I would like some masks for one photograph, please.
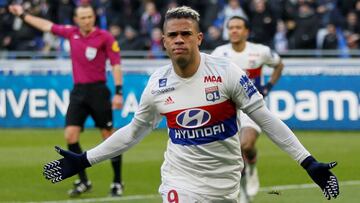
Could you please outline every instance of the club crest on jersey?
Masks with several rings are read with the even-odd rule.
[[[167,78],[161,78],[163,79],[159,79],[159,87],[165,87],[167,84]]]
[[[241,76],[240,80],[240,84],[243,88],[245,91],[245,92],[250,99],[251,97],[251,96],[257,92],[257,89],[256,88],[246,75],[242,75],[244,76]]]
[[[222,78],[219,76],[205,76],[204,79],[204,83],[213,82],[211,83],[215,82],[218,83],[222,83]]]
[[[86,57],[89,61],[93,60],[96,56],[97,52],[97,49],[92,47],[86,47],[85,55]]]
[[[197,108],[193,108],[195,109],[188,109],[183,111],[176,116],[176,123],[180,126],[184,128],[197,128],[205,125],[210,121],[211,117],[210,113],[205,110]]]
[[[218,86],[211,86],[213,87],[209,87],[205,88],[205,90],[206,100],[209,101],[213,102],[220,99],[220,95],[219,91]]]

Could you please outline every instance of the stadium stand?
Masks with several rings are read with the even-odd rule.
[[[154,1],[144,0],[59,0],[55,1],[43,0],[20,0],[16,3],[21,3],[29,13],[47,18],[56,23],[67,24],[73,24],[72,14],[76,5],[83,4],[90,4],[96,9],[97,17],[97,27],[110,30],[125,50],[135,51],[124,55],[138,56],[142,58],[160,58],[164,56],[162,44],[157,42],[156,35],[161,34],[162,14],[169,8],[179,5],[186,5],[198,10],[201,15],[202,29],[206,37],[204,43],[220,43],[226,41],[223,35],[219,37],[216,32],[223,33],[223,25],[231,15],[242,15],[248,17],[252,25],[251,30],[250,41],[267,44],[281,54],[286,56],[289,51],[291,56],[292,50],[333,50],[323,52],[335,56],[345,57],[354,52],[358,54],[360,34],[360,0],[339,1],[335,0],[298,0],[206,0],[200,1],[180,0]],[[1,0],[0,6],[0,52],[24,51],[41,51],[38,57],[48,56],[48,52],[55,51],[57,57],[65,55],[69,49],[66,41],[47,34],[40,33],[23,23],[20,19],[10,15],[7,11],[7,5],[14,1]],[[0,54],[0,56],[9,58],[22,56],[21,52],[17,52],[13,54]],[[302,51],[300,56],[319,56],[318,52],[312,52]],[[211,50],[213,46],[205,45],[201,48]]]

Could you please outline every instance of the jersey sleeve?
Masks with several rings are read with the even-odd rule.
[[[250,113],[255,110],[265,105],[262,96],[258,91],[255,86],[248,77],[245,72],[240,69],[236,64],[230,63],[227,73],[227,77],[228,79],[225,84],[229,95],[232,100],[236,105],[237,109],[241,109],[246,113]]]
[[[121,63],[120,56],[120,48],[117,41],[115,40],[113,36],[112,37],[109,33],[105,33],[107,34],[105,46],[106,46],[106,53],[110,61],[110,64],[113,65],[119,64]]]
[[[159,124],[162,118],[162,117],[158,111],[157,111],[153,101],[153,96],[151,93],[151,86],[152,82],[151,78],[143,93],[141,97],[139,107],[134,116],[134,120],[137,124],[142,125],[151,126],[152,128],[156,128]]]
[[[53,24],[51,28],[51,32],[55,35],[66,38],[70,38],[72,33],[75,28],[75,27],[68,25],[63,25]]]
[[[268,47],[264,46],[263,56],[264,58],[264,64],[269,65],[267,66],[273,67],[279,64],[281,60],[279,55],[274,51],[272,50]]]
[[[300,163],[307,157],[311,155],[306,149],[300,142],[292,131],[278,118],[266,108],[266,106],[257,109],[249,114],[248,115],[252,120],[256,122],[270,139],[284,151],[290,155],[293,159]]]

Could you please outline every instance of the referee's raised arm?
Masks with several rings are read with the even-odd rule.
[[[17,4],[13,4],[8,7],[9,11],[14,15],[19,17],[26,23],[34,27],[39,30],[43,31],[44,32],[50,32],[53,24],[54,23],[50,21],[27,13],[21,5]]]

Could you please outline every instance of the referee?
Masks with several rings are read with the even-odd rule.
[[[107,138],[112,134],[113,130],[112,109],[120,109],[123,103],[122,88],[122,73],[120,63],[120,50],[118,44],[109,32],[95,27],[95,13],[93,8],[87,5],[83,5],[76,8],[74,16],[74,21],[78,26],[59,25],[55,24],[50,21],[26,13],[21,5],[9,5],[9,12],[20,18],[26,23],[44,32],[51,32],[58,36],[68,39],[71,49],[72,68],[74,83],[75,84],[70,96],[70,103],[66,115],[65,139],[69,150],[78,153],[82,152],[79,142],[80,134],[83,130],[86,118],[90,115],[94,120],[96,125],[100,130],[103,139]],[[121,170],[122,156],[112,158],[111,163],[114,173],[114,177],[113,182],[110,187],[110,194],[113,196],[121,196],[123,191],[121,176]],[[69,191],[70,197],[75,197],[90,190],[92,186],[84,170],[79,173],[79,179],[74,182],[74,188]],[[105,67],[107,58],[109,59],[112,66],[114,82],[115,82],[115,95],[111,103],[110,96],[110,92],[106,85],[106,71]]]

